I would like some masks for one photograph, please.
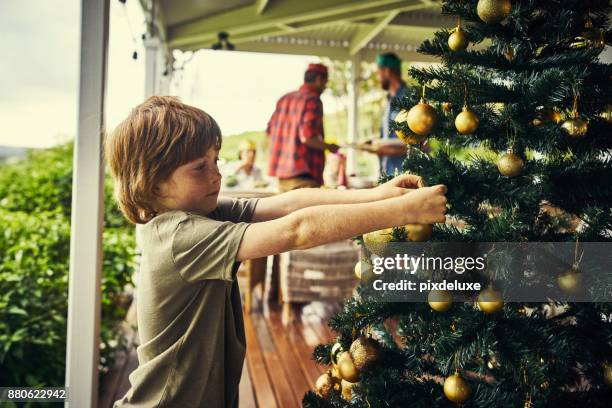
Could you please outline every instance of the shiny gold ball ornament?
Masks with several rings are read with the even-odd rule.
[[[436,124],[438,117],[436,109],[429,105],[423,97],[419,103],[411,108],[408,112],[407,119],[406,118],[410,130],[419,136],[425,136],[429,135]]]
[[[393,239],[392,235],[393,229],[391,228],[388,228],[380,230],[371,232],[363,235],[363,239],[365,247],[371,252],[375,254],[380,256],[384,256],[388,243]]]
[[[404,228],[407,234],[408,241],[415,242],[422,242],[426,241],[432,237],[433,231],[433,226],[430,224],[407,224]]]
[[[407,134],[403,131],[398,129],[395,132],[399,139],[403,141],[406,144],[417,144],[423,141],[426,136],[411,134]],[[409,111],[402,109],[396,116],[394,120],[398,123],[407,123],[408,115]]]
[[[578,268],[573,267],[568,271],[561,274],[557,277],[558,286],[564,293],[569,294],[576,294],[581,292],[583,288],[583,278],[582,274]]]
[[[563,128],[570,138],[578,139],[582,138],[587,135],[588,129],[588,125],[586,121],[577,116],[569,119],[563,122],[561,126]]]
[[[378,341],[366,336],[360,336],[350,345],[350,352],[356,369],[360,371],[373,366],[380,361],[382,349]]]
[[[445,396],[451,401],[455,403],[460,404],[466,401],[470,397],[471,393],[471,388],[468,382],[464,379],[461,376],[457,371],[454,374],[446,378],[444,382],[443,389]]]
[[[510,177],[516,177],[521,173],[524,166],[524,162],[521,157],[511,152],[508,152],[500,157],[498,160],[497,165],[499,171],[503,176]]]
[[[428,295],[428,303],[431,308],[435,311],[440,312],[444,312],[451,308],[453,302],[451,293],[446,290],[431,290]]]
[[[481,291],[477,299],[477,303],[480,310],[485,313],[488,314],[496,313],[502,309],[504,304],[503,300],[500,294],[491,288],[488,288],[482,291]]]
[[[466,49],[469,45],[469,41],[466,34],[463,30],[459,24],[451,33],[448,39],[448,45],[451,50],[455,52],[462,51]]]
[[[335,385],[337,381],[329,372],[327,372],[318,377],[315,383],[315,392],[323,398],[328,398]]]
[[[356,367],[354,363],[350,352],[346,351],[341,353],[338,357],[338,363],[337,365],[340,376],[343,380],[354,383],[359,380],[360,371]]]
[[[501,22],[509,15],[511,11],[512,5],[510,0],[479,0],[477,6],[477,13],[480,19],[484,22],[488,24],[496,24]]]
[[[455,126],[458,132],[463,135],[469,134],[473,134],[477,130],[479,123],[479,119],[477,115],[472,111],[471,111],[467,105],[464,105],[462,112],[458,114],[455,120]]]

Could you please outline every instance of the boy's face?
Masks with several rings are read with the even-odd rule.
[[[192,211],[204,214],[208,214],[216,208],[218,196],[221,184],[221,176],[217,164],[219,151],[211,147],[203,157],[201,157],[176,168],[169,178],[156,186],[155,190],[158,196],[158,201],[164,211],[179,210]]]

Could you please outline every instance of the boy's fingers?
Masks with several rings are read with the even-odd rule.
[[[412,174],[404,174],[400,176],[399,177],[400,185],[407,188],[408,187],[423,187],[425,186],[424,181],[420,176]]]
[[[436,192],[439,192],[443,194],[446,194],[447,190],[448,190],[446,186],[442,184],[439,184],[433,187],[436,189]]]

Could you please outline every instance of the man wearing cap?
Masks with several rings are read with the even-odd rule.
[[[388,53],[377,56],[377,62],[378,68],[377,75],[383,89],[388,92],[387,99],[381,123],[381,138],[384,140],[399,139],[395,133],[391,132],[389,124],[398,114],[399,110],[392,108],[392,103],[394,99],[399,99],[407,95],[408,89],[405,83],[401,78],[401,59],[394,53]],[[403,172],[402,166],[408,150],[404,144],[374,144],[360,145],[361,149],[378,155],[380,159],[381,171],[389,175],[393,175],[396,171],[400,173]]]
[[[279,190],[283,192],[298,188],[309,187],[320,187],[323,183],[323,173],[325,162],[324,150],[335,152],[339,149],[337,145],[325,143],[323,127],[323,107],[320,95],[325,89],[328,78],[327,66],[320,64],[310,64],[304,76],[304,83],[298,90],[285,95],[277,102],[276,109],[268,123],[266,132],[269,138],[270,152],[268,171],[268,175],[277,177],[279,181]]]

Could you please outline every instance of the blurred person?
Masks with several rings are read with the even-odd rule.
[[[239,146],[239,161],[235,163],[231,163],[226,182],[226,186],[231,187],[237,186],[243,188],[262,188],[268,185],[263,178],[261,170],[255,163],[257,151],[257,147],[255,142],[251,140],[243,140]]]
[[[269,120],[266,132],[269,138],[270,153],[269,158],[268,175],[278,178],[280,192],[306,187],[320,187],[323,183],[323,174],[325,163],[325,150],[335,153],[338,149],[338,145],[324,142],[323,117],[323,107],[320,96],[326,87],[328,79],[328,71],[326,66],[321,64],[310,64],[305,72],[303,85],[296,91],[291,92],[281,97],[277,103],[275,111]]]
[[[377,73],[377,77],[383,89],[388,92],[387,96],[387,100],[381,121],[381,125],[380,132],[383,143],[377,143],[370,141],[364,144],[360,145],[360,149],[379,155],[380,161],[380,170],[388,175],[392,175],[403,172],[403,162],[407,154],[407,147],[402,143],[384,143],[384,141],[399,140],[395,132],[390,131],[390,121],[395,119],[400,110],[392,108],[393,101],[401,98],[407,95],[408,91],[406,84],[401,77],[401,59],[394,53],[386,53],[378,56],[376,61],[378,66]],[[420,148],[425,148],[426,144],[422,143]]]

